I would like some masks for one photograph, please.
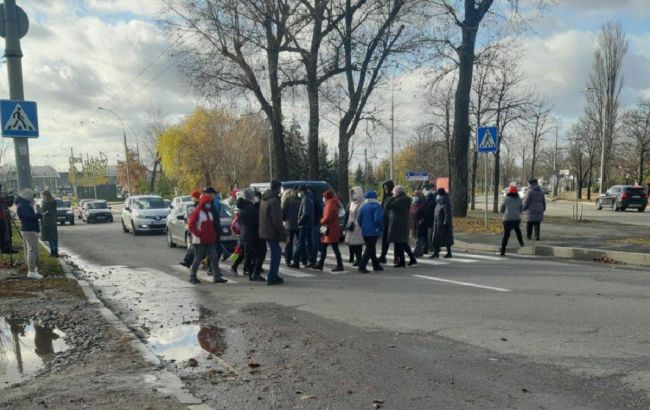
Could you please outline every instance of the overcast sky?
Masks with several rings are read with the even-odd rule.
[[[123,118],[129,143],[133,148],[142,135],[151,112],[159,110],[175,121],[204,101],[196,97],[177,72],[171,56],[170,40],[157,24],[159,0],[17,0],[30,16],[30,31],[22,41],[25,99],[38,101],[41,138],[29,142],[33,165],[53,165],[59,170],[66,170],[71,147],[78,153],[97,155],[101,149],[112,162],[123,157],[121,126],[116,118],[97,110],[98,105],[112,108]],[[564,122],[575,120],[583,108],[583,91],[590,68],[599,27],[608,20],[621,21],[631,45],[624,65],[625,85],[623,92],[624,104],[630,104],[642,96],[650,96],[650,0],[558,0],[558,5],[550,9],[521,40],[525,53],[523,65],[530,85],[534,86],[554,104],[554,114]],[[412,137],[414,128],[426,120],[422,92],[422,76],[411,72],[400,79],[400,90],[395,93],[397,146],[402,145]],[[389,137],[382,132],[376,135],[369,149],[371,155],[386,157]],[[286,111],[303,123],[300,99],[285,97]],[[0,96],[8,97],[5,63],[0,66]],[[323,136],[335,147],[334,130],[324,122]],[[389,101],[387,92],[379,92],[376,98]],[[354,158],[359,159],[363,149],[361,144]]]

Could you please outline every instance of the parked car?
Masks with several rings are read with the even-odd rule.
[[[106,222],[113,223],[113,217],[111,209],[106,200],[97,200],[95,201],[89,201],[84,203],[82,211],[82,220],[87,223]]]
[[[645,192],[644,188],[639,186],[621,185],[615,185],[610,188],[596,200],[596,207],[599,211],[605,207],[611,207],[612,210],[617,211],[624,211],[628,208],[635,208],[639,212],[644,212],[648,202],[648,196]]]
[[[189,217],[196,207],[192,202],[181,202],[172,210],[167,219],[166,225],[167,233],[167,243],[169,247],[176,247],[179,243],[187,247],[191,246],[190,234],[188,230],[188,223]],[[237,237],[232,231],[230,227],[232,222],[233,214],[232,210],[223,200],[221,204],[220,223],[221,227],[219,233],[219,237],[224,246],[230,250],[234,249],[237,243]]]
[[[122,228],[124,233],[132,232],[136,236],[143,232],[164,232],[166,228],[166,221],[171,209],[159,195],[136,195],[130,196],[125,200],[121,215]]]
[[[292,189],[297,190],[302,185],[307,186],[312,192],[315,200],[322,200],[322,196],[325,191],[332,188],[328,182],[324,181],[286,181],[282,182],[282,192],[287,189]],[[340,200],[339,217],[339,223],[341,236],[340,240],[343,241],[345,237],[345,216],[346,212],[345,205]],[[251,183],[250,188],[261,192],[262,193],[270,188],[270,183]]]
[[[192,203],[191,196],[187,195],[182,195],[184,196],[178,196],[173,198],[171,202],[170,208],[173,209],[175,208],[182,203]]]
[[[91,201],[91,199],[81,199],[83,200],[79,200],[77,208],[77,217],[78,219],[82,219],[82,217],[83,205],[87,202]]]
[[[57,205],[57,222],[63,226],[67,221],[71,225],[75,225],[74,212],[70,201],[66,201],[59,198],[55,198]]]

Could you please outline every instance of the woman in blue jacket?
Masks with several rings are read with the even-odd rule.
[[[370,191],[365,194],[366,199],[357,212],[357,223],[361,228],[362,234],[366,247],[359,264],[359,273],[369,273],[366,267],[369,260],[372,261],[373,271],[384,271],[376,254],[376,245],[379,238],[382,237],[384,226],[383,211],[380,203],[377,199],[377,195],[375,191]]]

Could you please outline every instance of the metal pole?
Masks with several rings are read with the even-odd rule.
[[[394,89],[391,92],[391,124],[390,145],[390,179],[394,181]]]
[[[272,148],[271,135],[272,135],[271,131],[271,127],[269,127],[268,138],[268,148],[269,168],[269,181],[273,180],[272,159]]]
[[[602,114],[602,131],[601,129],[602,137],[601,158],[600,175],[599,192],[602,196],[603,192],[604,180],[604,174],[605,154],[605,150],[606,128],[606,105],[603,101]]]
[[[127,142],[124,124],[121,118],[118,114],[111,110],[103,107],[98,107],[98,109],[107,111],[114,115],[120,122],[123,129],[123,142],[125,154],[125,162],[127,181],[128,191],[130,196],[132,192],[132,188],[131,184],[129,164],[128,151]]]
[[[484,170],[485,168],[484,177],[484,194],[485,198],[484,221],[484,227],[486,231],[488,227],[488,184],[487,180],[488,176],[488,155],[484,153]]]
[[[21,59],[23,55],[20,45],[20,40],[18,36],[18,27],[17,8],[15,0],[5,0],[4,4],[5,26],[6,33],[5,40],[5,56],[7,60],[7,66],[10,100],[24,100],[22,69]],[[18,190],[25,188],[32,188],[32,180],[29,153],[28,139],[24,138],[13,138],[14,146],[17,175],[17,184]]]

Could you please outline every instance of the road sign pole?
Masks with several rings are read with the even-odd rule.
[[[488,172],[488,155],[484,154],[484,194],[485,198],[484,221],[484,227],[486,231],[488,227],[488,192],[487,194],[488,188],[488,178],[487,180]]]
[[[6,32],[5,39],[5,56],[7,60],[7,64],[9,91],[11,100],[24,100],[22,69],[21,59],[23,55],[21,49],[18,28],[18,14],[15,0],[5,0],[4,5],[5,27]],[[14,146],[18,189],[31,188],[32,186],[31,168],[30,164],[28,140],[24,138],[13,138]]]

